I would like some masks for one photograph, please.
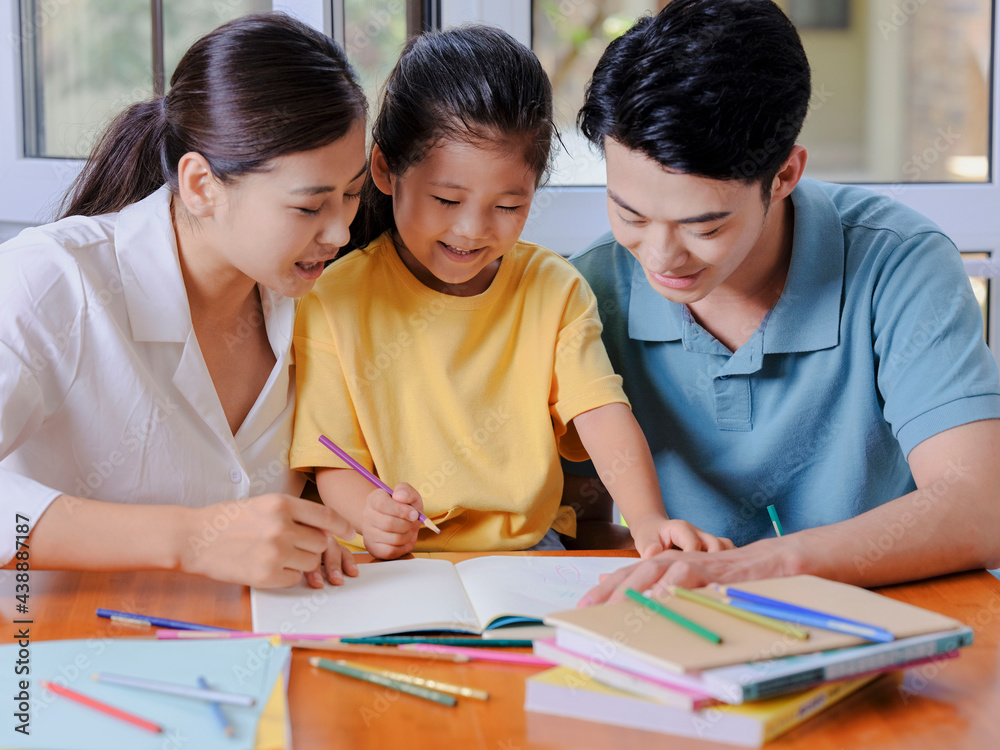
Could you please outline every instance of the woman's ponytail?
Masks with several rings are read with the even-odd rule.
[[[165,138],[167,127],[167,99],[163,97],[134,104],[117,116],[103,134],[66,196],[61,217],[76,215],[92,216],[115,212],[150,195],[165,182],[163,163]]]
[[[62,216],[113,213],[148,196],[164,184],[177,191],[177,166],[184,153],[195,152],[205,157],[215,178],[228,184],[247,174],[266,170],[271,160],[292,153],[310,151],[338,140],[366,115],[367,101],[343,50],[327,36],[280,12],[246,15],[221,26],[195,42],[179,62],[173,74],[167,96],[132,105],[109,125],[65,199]]]

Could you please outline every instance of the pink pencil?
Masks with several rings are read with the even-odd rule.
[[[322,435],[318,438],[321,443],[364,477],[375,486],[383,490],[391,496],[393,492],[388,486],[325,436],[326,435]],[[440,534],[440,529],[426,516],[418,511],[418,520],[426,527],[430,529],[435,533]]]
[[[92,709],[126,722],[152,733],[162,733],[162,727],[152,722],[113,706],[54,683],[39,680],[38,684],[43,688],[77,703],[84,705]]]
[[[402,644],[398,649],[440,653],[450,653],[464,655],[473,660],[480,660],[542,666],[554,666],[553,662],[532,654],[527,654],[484,648],[473,648],[427,644]]]
[[[197,639],[222,639],[245,638],[268,638],[272,637],[291,638],[298,640],[312,640],[319,641],[338,640],[338,636],[327,634],[301,634],[259,633],[244,631],[227,632],[223,633],[204,631],[186,631],[160,629],[156,630],[156,639],[180,640]]]

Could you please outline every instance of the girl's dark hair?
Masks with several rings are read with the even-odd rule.
[[[630,30],[609,45],[595,70],[577,121],[584,135],[601,150],[608,137],[672,170],[715,179],[760,183],[766,201],[769,197],[772,180],[792,150],[806,116],[811,93],[810,68],[797,31],[778,6],[769,0],[673,0],[657,16],[640,19]]]
[[[63,216],[104,214],[118,211],[152,193],[166,182],[176,192],[178,162],[185,153],[197,152],[207,160],[215,177],[227,184],[244,174],[267,170],[269,161],[280,156],[321,147],[341,138],[366,111],[367,102],[343,51],[329,38],[284,13],[246,15],[221,26],[195,42],[178,63],[166,97],[132,105],[115,119],[101,137],[84,168],[64,198]]]
[[[409,40],[385,84],[381,106],[373,127],[372,140],[384,154],[390,172],[397,176],[421,160],[434,145],[445,138],[477,143],[499,142],[514,145],[540,182],[548,168],[554,127],[551,83],[533,52],[501,29],[482,25],[468,25],[441,32],[426,33]],[[380,192],[368,174],[362,192],[361,207],[351,227],[351,241],[344,251],[363,247],[386,231],[395,228],[391,197]]]

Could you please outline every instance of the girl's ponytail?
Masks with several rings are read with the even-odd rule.
[[[105,131],[65,197],[62,218],[74,215],[92,216],[119,211],[128,205],[145,198],[164,184],[164,145],[167,126],[167,98],[160,98],[134,104],[117,116]]]

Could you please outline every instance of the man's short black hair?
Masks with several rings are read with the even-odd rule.
[[[577,122],[588,139],[602,150],[608,136],[630,150],[643,153],[670,170],[715,179],[760,182],[766,201],[770,194],[771,181],[791,152],[806,116],[811,94],[810,67],[797,32],[785,14],[770,0],[673,0],[657,16],[640,18],[630,30],[609,45],[595,69]]]

